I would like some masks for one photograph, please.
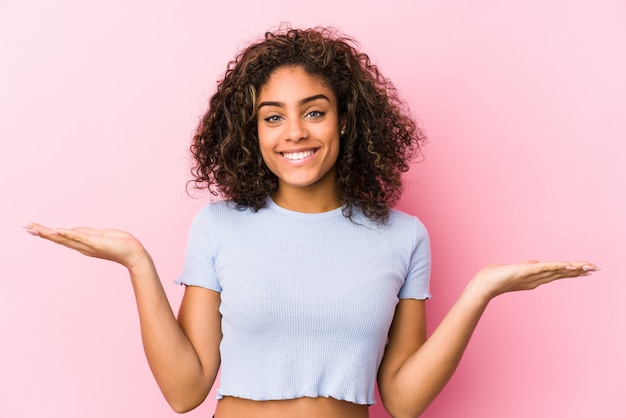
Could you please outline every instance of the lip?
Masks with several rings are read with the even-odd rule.
[[[318,153],[320,148],[312,148],[304,148],[289,150],[278,151],[277,153],[281,158],[282,160],[287,162],[291,164],[298,165],[304,164],[314,158]],[[289,154],[293,158],[288,158],[285,154]],[[299,156],[297,154],[303,154]]]

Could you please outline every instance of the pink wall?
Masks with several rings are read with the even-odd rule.
[[[355,37],[396,83],[431,137],[424,162],[410,173],[408,191],[400,207],[421,217],[430,229],[433,243],[433,300],[428,303],[429,325],[434,328],[475,271],[486,263],[531,259],[591,259],[604,270],[591,278],[553,284],[532,293],[505,295],[490,306],[455,377],[423,417],[626,417],[622,391],[626,386],[625,283],[622,270],[626,245],[626,171],[621,157],[626,149],[626,38],[624,2],[604,0],[500,2],[492,1],[360,1],[348,5],[335,1],[218,2],[106,1],[0,1],[0,178],[2,194],[0,254],[4,277],[0,300],[0,417],[174,417],[159,393],[143,357],[132,293],[122,268],[82,257],[32,238],[19,227],[32,220],[56,226],[112,226],[133,231],[152,252],[173,305],[177,308],[183,290],[172,283],[181,266],[188,223],[203,201],[189,199],[184,192],[188,166],[187,145],[194,125],[225,64],[243,42],[284,20],[297,25],[334,24]],[[214,405],[212,399],[188,416],[210,417]],[[387,416],[378,405],[371,410],[374,418]]]

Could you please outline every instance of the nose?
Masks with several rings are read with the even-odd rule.
[[[294,142],[299,142],[304,139],[308,138],[308,131],[306,127],[305,121],[299,118],[293,118],[288,121],[287,125],[286,140]]]

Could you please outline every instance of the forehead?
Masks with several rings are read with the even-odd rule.
[[[290,98],[299,99],[321,93],[323,93],[334,100],[334,94],[325,81],[321,76],[313,75],[307,72],[301,66],[286,66],[278,68],[271,73],[265,84],[263,84],[259,92],[259,98],[267,98],[278,99],[281,97],[285,100]]]

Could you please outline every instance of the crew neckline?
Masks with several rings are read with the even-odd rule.
[[[296,217],[300,219],[315,220],[327,219],[339,215],[343,216],[343,205],[335,209],[329,211],[313,213],[301,212],[288,209],[284,208],[280,206],[269,196],[266,202],[266,207],[288,216]]]

